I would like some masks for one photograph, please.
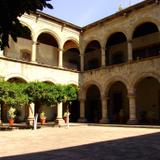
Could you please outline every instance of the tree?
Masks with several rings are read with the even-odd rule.
[[[43,8],[47,8],[46,7],[51,9],[53,8],[51,4],[50,4],[46,2],[51,0],[0,0],[0,46],[2,50],[7,46],[9,47],[9,42],[8,44],[9,39],[9,35],[11,35],[12,39],[16,42],[17,41],[17,37],[21,36],[23,32],[26,32],[26,27],[23,26],[20,22],[18,18],[19,17],[20,17],[25,13],[29,14],[38,10],[43,10]]]
[[[24,94],[22,94],[25,84],[22,84],[12,83],[4,81],[0,81],[0,104],[2,104],[3,106],[3,104],[7,105],[11,107],[22,106],[26,104],[28,104],[28,96]]]

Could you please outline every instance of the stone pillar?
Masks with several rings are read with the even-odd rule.
[[[132,50],[132,40],[128,40],[127,42],[128,50],[128,61],[132,61],[133,60],[133,56],[132,53],[133,55]]]
[[[32,52],[31,61],[34,63],[36,63],[36,59],[37,49],[37,42],[33,42],[32,47]]]
[[[101,67],[104,67],[105,65],[105,48],[103,46],[101,49]]]
[[[107,106],[108,97],[104,97],[106,96],[102,97],[102,103],[101,101],[102,105],[102,120],[101,118],[100,123],[109,123],[108,117],[108,113]]]
[[[59,49],[59,53],[58,56],[59,54],[58,62],[58,66],[59,68],[63,68],[63,50],[61,49]]]
[[[78,121],[79,122],[86,122],[85,115],[85,99],[80,99],[80,117]]]
[[[29,111],[28,120],[28,124],[32,126],[33,126],[34,122],[35,106],[34,102],[33,104],[32,102],[29,106]]]
[[[129,119],[127,123],[130,124],[137,124],[138,123],[136,115],[136,102],[135,93],[130,93],[128,94],[129,102]]]
[[[84,54],[80,54],[80,68],[83,73],[84,70]]]
[[[4,57],[4,51],[0,49],[0,57]]]
[[[65,124],[63,118],[63,103],[58,103],[57,106],[57,115],[56,122],[58,125],[59,126],[64,125]]]

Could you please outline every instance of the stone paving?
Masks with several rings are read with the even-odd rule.
[[[72,126],[68,128],[62,127],[61,128],[55,127],[46,127],[36,130],[37,131],[27,129],[23,130],[4,131],[0,131],[0,160],[160,160],[160,129],[136,128],[111,127],[97,126]]]

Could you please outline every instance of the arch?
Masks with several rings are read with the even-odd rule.
[[[135,89],[137,85],[141,80],[142,80],[148,77],[151,77],[156,79],[156,81],[157,79],[160,84],[160,75],[158,73],[152,72],[146,72],[144,73],[143,73],[136,75],[132,82],[132,85]]]
[[[139,123],[146,124],[158,124],[159,122],[160,116],[159,112],[160,108],[160,104],[159,100],[160,94],[160,83],[153,75],[147,76],[142,76],[136,84],[135,86],[136,94],[136,112]]]
[[[97,41],[99,44],[101,46],[101,42],[100,44],[101,40],[97,38],[90,38],[86,41],[85,42],[84,46],[83,44],[84,51],[84,53],[86,49],[88,44],[89,44],[94,41]],[[101,48],[101,47],[100,47],[100,48]]]
[[[118,33],[123,33],[125,36],[127,40],[128,38],[128,32],[123,29],[119,28],[116,28],[114,29],[110,31],[110,30],[107,32],[106,33],[105,40],[104,38],[105,45],[106,45],[109,39],[113,34]]]
[[[86,93],[88,88],[92,85],[93,85],[97,86],[100,91],[100,95],[102,95],[101,92],[102,94],[102,89],[101,85],[96,81],[92,80],[87,82],[82,86],[81,87],[80,94],[82,99],[86,99]],[[82,98],[82,96],[83,96],[83,97]]]
[[[35,37],[36,42],[40,34],[45,33],[49,34],[55,38],[58,44],[58,48],[62,48],[62,42],[60,38],[57,33],[56,34],[53,30],[47,29],[41,29],[41,31],[40,29]]]
[[[40,45],[37,45],[38,50],[36,58],[37,62],[44,65],[55,66],[57,67],[58,65],[59,51],[58,47],[59,49],[58,43],[55,37],[51,34],[47,32],[43,32],[40,34],[39,35],[37,39],[40,43],[37,43]]]
[[[138,20],[134,22],[135,23],[130,26],[132,26],[129,33],[129,39],[132,39],[133,34],[136,27],[146,22],[150,22],[156,24],[154,25],[159,26],[160,25],[160,21],[157,19],[153,17],[147,17],[149,16],[145,17],[142,17],[138,19]],[[159,30],[160,32],[160,29]]]
[[[56,80],[52,78],[46,77],[47,78],[42,78],[37,81],[46,82],[50,82],[54,84],[58,83],[57,82]]]
[[[29,79],[23,75],[15,73],[11,74],[10,74],[6,76],[5,77],[5,81],[7,81],[12,78],[18,78],[22,79],[27,82],[29,82]]]
[[[77,48],[79,48],[79,42],[76,38],[72,37],[69,37],[65,38],[65,39],[63,43],[63,49],[64,47],[64,46],[67,41],[71,41],[77,45]]]
[[[134,32],[132,34],[133,42],[132,40],[133,56],[133,60],[146,59],[144,58],[154,57],[160,55],[159,51],[160,47],[160,42],[158,38],[159,32],[158,26],[154,23],[149,21],[145,21],[145,22],[138,24],[134,30]]]
[[[152,33],[160,31],[158,29],[158,27],[155,23],[151,22],[143,22],[145,23],[141,23],[137,26],[136,27],[133,33],[132,34],[132,38],[134,38],[146,35]],[[150,31],[148,28],[145,27],[150,27]]]
[[[101,67],[101,46],[99,42],[99,41],[94,40],[90,42],[89,42],[86,47],[85,49],[84,58],[84,69],[86,70],[95,69]]]
[[[126,35],[122,32],[115,32],[113,33],[108,37],[105,48],[105,53],[106,57],[105,62],[106,60],[106,65],[110,65],[119,64],[126,62],[128,58],[127,51],[127,39]]]
[[[67,82],[67,84],[71,84],[77,86],[78,88],[79,85],[77,81],[72,81],[74,80]]]
[[[113,77],[108,80],[107,81],[104,86],[106,87],[104,87],[105,89],[104,95],[106,95],[107,97],[110,88],[112,85],[113,84],[116,82],[119,82],[117,81],[121,82],[126,86],[127,90],[128,91],[129,91],[130,85],[129,81],[123,77],[121,76],[115,76]]]
[[[97,85],[96,85],[93,84],[89,85],[86,91],[86,95],[85,108],[85,115],[86,119],[88,122],[97,123],[101,120],[102,116],[102,111],[101,98],[101,94],[99,89]]]
[[[55,46],[53,47],[58,48],[58,43],[55,37],[49,33],[45,32],[44,32],[40,34],[37,39],[38,43],[47,44],[45,45]]]
[[[126,85],[121,81],[115,81],[114,83],[110,84],[107,97],[108,101],[107,100],[108,115],[109,121],[112,123],[126,123],[129,118],[129,109],[128,94],[128,90]]]
[[[31,26],[27,23],[21,19],[20,21],[22,24],[23,25],[28,27],[31,32],[31,38],[33,41],[34,37],[33,39],[34,29],[31,27],[33,26]]]

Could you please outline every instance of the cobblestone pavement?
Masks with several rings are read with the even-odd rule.
[[[46,127],[36,130],[22,130],[4,131],[0,131],[0,160],[160,160],[160,129],[134,128],[113,127],[85,126],[73,126],[69,128]]]

